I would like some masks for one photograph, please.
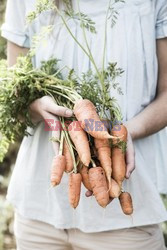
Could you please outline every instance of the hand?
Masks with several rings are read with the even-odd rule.
[[[127,148],[125,157],[126,161],[126,176],[125,176],[128,180],[134,170],[135,168],[135,151],[131,136],[129,132],[128,131],[127,144]]]
[[[72,110],[69,109],[61,106],[58,106],[54,100],[49,96],[44,96],[32,102],[29,108],[30,115],[33,123],[37,123],[42,120],[44,120],[48,125],[49,127],[49,120],[58,121],[58,117],[56,116],[71,117],[73,114]],[[59,143],[55,142],[52,142],[53,147],[55,155],[59,154],[58,153],[59,147]],[[56,130],[57,131],[52,131],[52,137],[59,139],[60,135],[60,131]]]
[[[59,106],[56,103],[50,96],[45,96],[33,101],[30,105],[29,110],[32,120],[32,122],[36,123],[44,119],[44,120],[51,119],[55,119],[55,116],[71,117],[73,115],[73,111],[65,107]]]
[[[130,133],[128,131],[127,144],[127,148],[125,156],[126,164],[126,176],[125,174],[126,179],[129,179],[131,175],[135,168],[135,152],[134,147]],[[85,197],[89,197],[92,196],[93,192],[88,190],[89,191],[86,191],[85,195],[87,196]],[[114,199],[110,199],[110,203],[112,200]]]

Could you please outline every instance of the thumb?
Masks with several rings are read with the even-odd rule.
[[[132,140],[129,134],[127,144],[126,159],[126,164],[127,168],[126,173],[126,178],[128,179],[135,168],[135,151]]]
[[[67,108],[67,107],[60,106],[56,104],[57,103],[53,100],[54,99],[48,96],[46,96],[42,99],[43,105],[44,103],[45,111],[46,111],[55,115],[65,117],[71,117],[73,115],[73,111],[72,110]]]

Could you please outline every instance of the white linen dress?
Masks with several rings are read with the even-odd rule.
[[[46,222],[63,229],[77,228],[85,232],[96,232],[159,223],[167,219],[167,214],[158,192],[166,193],[167,189],[167,159],[166,155],[167,143],[167,136],[165,130],[134,142],[136,153],[136,169],[129,180],[125,180],[124,189],[132,194],[134,205],[134,213],[132,217],[126,216],[122,213],[117,198],[104,210],[97,203],[94,198],[85,198],[85,188],[82,189],[80,204],[75,211],[69,206],[67,185],[68,175],[64,174],[61,184],[57,187],[48,191],[50,184],[50,174],[51,162],[54,154],[50,140],[51,132],[44,131],[44,126],[42,122],[32,133],[33,135],[24,138],[20,148],[16,163],[9,186],[7,198],[22,216]],[[118,62],[118,66],[124,70],[123,76],[118,79],[122,88],[124,95],[119,95],[111,89],[111,96],[116,96],[122,109],[124,120],[129,120],[145,108],[155,97],[157,81],[156,39],[167,37],[167,0],[127,0],[124,4],[117,3],[115,7],[119,13],[116,25],[112,29],[108,20],[105,62]],[[54,29],[47,39],[47,43],[41,43],[34,59],[34,66],[39,67],[42,60],[47,60],[52,56],[60,59],[60,67],[65,65],[75,69],[78,75],[93,67],[88,58],[74,42],[61,22],[59,18],[53,18],[53,14],[49,11],[43,14],[29,27],[25,29],[25,17],[34,7],[35,0],[8,0],[6,20],[2,28],[2,36],[21,46],[30,47],[33,35],[40,32],[41,28],[54,22]],[[97,35],[87,32],[88,42],[97,64],[101,68],[104,37],[104,22],[109,0],[79,0],[80,10],[96,22]],[[78,22],[70,20],[68,24],[75,37],[84,45],[83,33]],[[77,12],[77,0],[72,0],[73,7]]]

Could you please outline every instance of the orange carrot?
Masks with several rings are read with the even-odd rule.
[[[123,214],[130,215],[133,213],[133,205],[131,195],[127,192],[122,192],[120,196],[119,197],[120,204],[123,212],[125,213]]]
[[[64,140],[63,147],[63,155],[65,156],[66,162],[65,172],[71,172],[73,169],[73,159],[68,146],[67,142]]]
[[[121,186],[123,181],[125,177],[126,171],[126,166],[124,156],[124,154],[120,148],[115,147],[114,149],[113,147],[112,154],[112,175],[113,179],[117,181],[117,183]]]
[[[116,139],[113,139],[113,142],[114,146],[112,150],[112,176],[115,181],[121,186],[123,181],[125,177],[126,171],[125,154],[125,153],[123,150],[123,149],[116,145],[117,141]],[[117,131],[114,127],[111,132],[113,136],[115,136],[122,137],[120,141],[120,143],[126,143],[127,139],[127,130],[125,126],[123,125],[119,125],[120,127],[119,129],[119,126]]]
[[[111,134],[114,136],[113,140],[114,144],[117,143],[117,139],[115,137],[120,137],[120,140],[126,142],[127,140],[127,132],[128,134],[127,129],[123,124],[121,126],[121,124],[119,125],[115,125],[112,129]]]
[[[72,140],[75,146],[78,153],[79,157],[81,161],[85,166],[89,166],[90,161],[91,159],[91,155],[89,145],[88,139],[85,131],[77,124],[77,129],[76,126],[76,121],[73,121],[70,125],[69,133]]]
[[[64,169],[65,171],[66,162],[65,157],[62,155],[58,155],[53,158],[51,173],[51,182],[52,186],[54,186],[58,185],[61,181],[63,175]]]
[[[73,173],[69,175],[69,199],[70,205],[74,208],[76,208],[78,206],[80,198],[81,186],[81,184],[82,178],[80,173]]]
[[[83,165],[81,169],[80,168],[80,173],[82,177],[82,181],[86,189],[90,190],[91,191],[92,190],[90,184],[89,178],[89,174],[88,167],[87,167]]]
[[[107,179],[109,183],[109,190],[110,188],[111,180],[112,168],[111,151],[111,147],[110,147],[108,139],[103,139],[103,140],[94,138],[94,140],[96,151],[97,149],[97,156],[100,162],[101,166],[105,171]]]
[[[108,139],[95,139],[97,138],[94,139],[95,147],[98,151],[99,148],[106,147],[110,147],[110,145]]]
[[[96,109],[93,103],[90,101],[86,99],[76,100],[74,107],[74,113],[77,119],[81,124],[82,128],[93,137],[99,139],[106,139],[111,138],[113,137],[109,134],[105,125],[104,122],[101,121],[96,111]],[[87,125],[89,124],[90,126]]]
[[[89,178],[91,187],[94,195],[98,203],[98,204],[104,208],[108,205],[109,201],[109,196],[107,182],[106,178],[105,173],[102,167],[94,167],[89,170]]]
[[[120,196],[121,190],[120,186],[118,184],[115,180],[111,178],[111,182],[109,192],[109,196],[112,198],[118,198]]]

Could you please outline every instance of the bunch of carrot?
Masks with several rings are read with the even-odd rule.
[[[115,128],[109,129],[101,121],[109,110],[111,118],[116,113],[115,98],[111,98],[109,92],[110,87],[118,91],[119,94],[122,94],[121,88],[115,79],[123,73],[122,69],[118,68],[116,63],[108,63],[107,69],[105,68],[107,27],[108,21],[112,21],[112,26],[116,23],[117,13],[113,8],[113,3],[109,3],[108,9],[106,10],[104,42],[104,47],[102,61],[102,66],[100,69],[93,57],[86,35],[86,30],[94,34],[97,32],[94,21],[84,14],[80,12],[78,3],[78,13],[75,13],[69,1],[64,1],[64,6],[67,11],[62,11],[56,6],[54,1],[42,1],[38,0],[35,10],[28,14],[27,20],[30,23],[44,11],[52,10],[59,16],[67,31],[80,49],[85,53],[92,65],[95,74],[90,70],[82,76],[78,77],[73,70],[70,70],[67,81],[62,81],[61,70],[57,70],[53,75],[47,76],[42,73],[35,86],[39,86],[40,93],[54,97],[57,103],[62,106],[64,105],[69,108],[74,108],[75,119],[71,121],[67,131],[61,131],[60,146],[59,155],[55,156],[52,163],[51,182],[53,186],[59,185],[64,172],[69,172],[69,200],[72,207],[75,208],[78,206],[80,196],[81,184],[82,182],[88,190],[92,192],[100,206],[105,207],[109,204],[110,200],[118,197],[124,214],[132,214],[133,210],[132,201],[130,194],[126,192],[122,192],[122,182],[124,181],[126,168],[124,146],[126,145],[127,137],[126,127],[122,123],[117,131]],[[68,23],[69,17],[80,22],[80,26],[82,30],[85,48],[72,32]],[[36,38],[35,42],[29,52],[29,57],[33,56],[37,47]],[[93,121],[90,131],[87,129],[86,121]],[[101,112],[99,117],[96,111],[96,106]],[[50,69],[50,63],[42,69]],[[38,38],[41,42],[43,32]],[[97,124],[100,124],[100,130],[97,130]],[[47,31],[52,30],[50,24]],[[45,80],[41,83],[43,76]],[[63,125],[64,120],[60,118]],[[76,119],[78,123],[76,130]],[[81,98],[88,98],[88,100]],[[52,73],[54,70],[50,70]]]
[[[125,145],[127,140],[127,131],[125,125],[118,125],[116,130],[114,126],[110,131],[100,119],[92,102],[85,99],[81,99],[75,102],[74,109],[75,120],[71,121],[67,131],[61,131],[60,147],[59,154],[53,160],[51,174],[51,180],[52,186],[58,185],[61,181],[64,172],[69,173],[69,184],[68,189],[69,197],[69,201],[72,207],[75,208],[79,205],[81,186],[82,182],[86,189],[92,192],[95,197],[98,204],[104,208],[115,198],[119,198],[120,204],[123,211],[126,215],[131,215],[133,211],[132,199],[129,193],[122,191],[122,182],[124,181],[126,169],[125,158],[125,153],[121,145]],[[87,122],[91,120],[92,121],[91,125],[92,125],[91,129],[87,130]],[[98,122],[100,125],[100,130],[95,127]]]

